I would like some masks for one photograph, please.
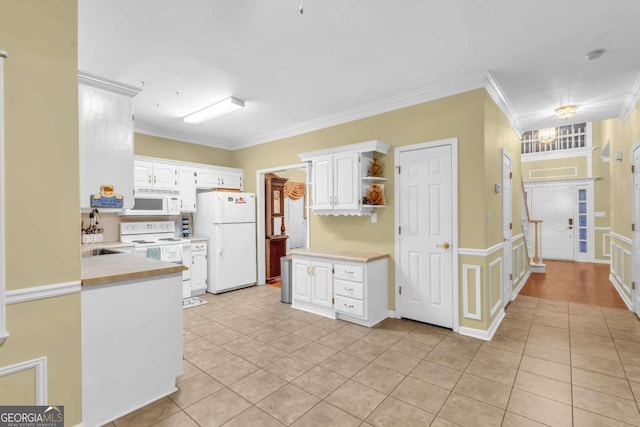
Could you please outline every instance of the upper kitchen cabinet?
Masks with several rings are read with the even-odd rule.
[[[134,179],[133,174],[134,155],[133,140],[133,108],[132,99],[139,93],[140,89],[123,84],[106,80],[84,73],[78,73],[79,129],[80,193],[82,210],[91,209],[91,195],[100,194],[102,186],[110,187],[115,194],[123,195],[123,208],[133,208]]]
[[[374,140],[366,142],[299,154],[300,160],[311,163],[311,176],[312,206],[314,213],[328,215],[370,215],[375,207],[383,207],[384,179],[376,169],[380,166],[378,160],[374,165],[375,153],[386,155],[389,149],[389,145],[381,141]]]
[[[178,170],[177,166],[171,164],[150,162],[136,159],[134,163],[134,182],[135,188],[142,188],[164,190],[179,190]]]
[[[214,188],[233,189],[243,189],[243,171],[239,169],[218,167],[200,167],[196,169],[196,187],[199,189],[210,189]]]
[[[181,166],[179,168],[179,191],[181,203],[180,208],[180,213],[194,213],[196,209],[196,183],[195,170],[193,167]]]

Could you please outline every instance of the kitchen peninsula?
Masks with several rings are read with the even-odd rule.
[[[176,377],[182,373],[182,273],[184,266],[123,253],[93,256],[94,251],[87,251],[82,258],[81,318],[82,322],[82,385],[83,419],[85,425],[102,425],[175,391]]]

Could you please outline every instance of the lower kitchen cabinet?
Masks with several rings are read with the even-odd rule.
[[[207,287],[207,241],[195,242],[191,244],[191,263],[190,267],[191,273],[190,279],[191,283],[191,295],[194,296],[205,294]]]
[[[365,326],[371,327],[388,317],[388,254],[352,254],[341,251],[317,250],[305,249],[292,251],[292,307],[324,316],[346,320]]]

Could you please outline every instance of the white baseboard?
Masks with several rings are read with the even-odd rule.
[[[633,311],[632,305],[630,299],[629,301],[626,295],[620,286],[612,275],[609,275],[609,280],[617,291],[621,298],[625,303],[627,306],[629,310]]]
[[[530,271],[533,273],[545,273],[546,271],[546,266],[544,263],[536,264],[530,263]]]
[[[12,304],[19,303],[61,296],[81,292],[81,281],[73,281],[71,282],[67,282],[40,286],[23,288],[6,291],[6,304]]]
[[[599,259],[595,259],[592,261],[591,262],[599,264],[610,264],[610,260],[603,260]]]
[[[481,339],[486,341],[490,341],[501,323],[505,316],[504,308],[502,309],[496,317],[487,331],[473,328],[464,327],[460,327],[458,332],[462,335],[469,336],[474,338]]]
[[[517,287],[515,291],[512,292],[512,296],[511,301],[515,300],[522,288],[529,278],[531,274],[531,269],[529,269],[524,276],[520,283]]]

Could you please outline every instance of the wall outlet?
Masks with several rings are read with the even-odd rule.
[[[491,224],[491,211],[488,211],[487,214],[487,223],[490,224]]]

